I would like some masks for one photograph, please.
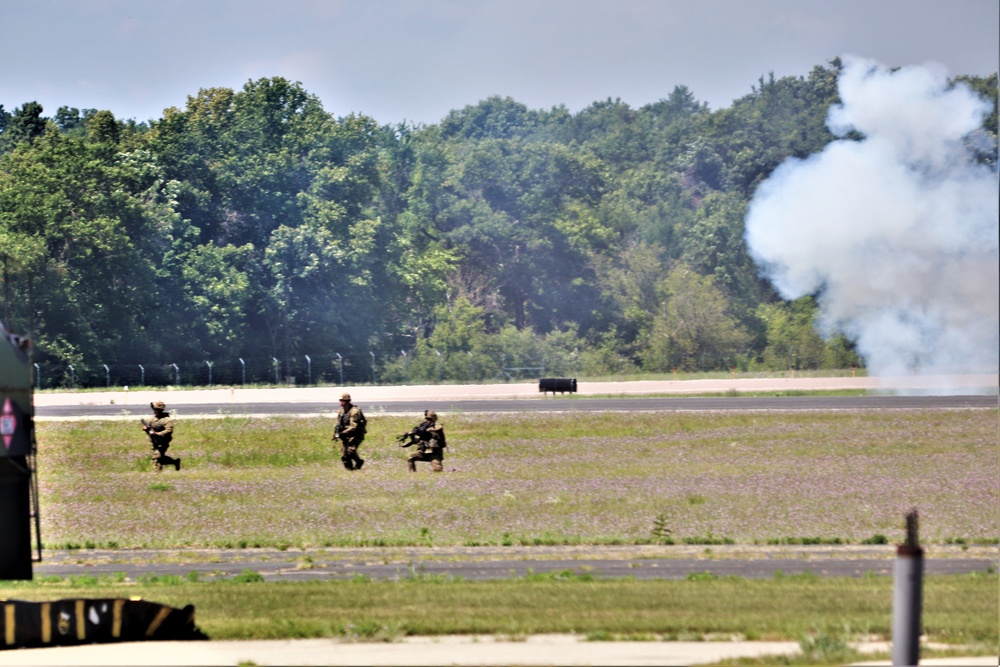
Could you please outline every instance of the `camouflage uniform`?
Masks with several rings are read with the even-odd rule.
[[[344,393],[340,400],[341,405],[338,415],[333,437],[334,440],[340,440],[341,458],[346,469],[351,470],[360,470],[365,461],[359,457],[357,451],[364,439],[366,431],[366,420],[360,408],[352,404],[350,394]]]
[[[410,431],[404,434],[399,439],[409,438],[409,442],[401,443],[402,448],[417,444],[417,451],[410,453],[407,457],[408,469],[412,472],[416,472],[416,461],[430,461],[432,472],[443,472],[444,450],[447,446],[443,426],[437,419],[436,413],[432,411],[425,411],[425,420]]]
[[[142,427],[147,434],[151,443],[153,467],[156,472],[161,472],[164,465],[173,465],[176,471],[180,469],[181,459],[171,457],[166,454],[172,440],[173,424],[164,402],[160,401],[154,401],[150,405],[154,412],[154,416],[141,419]]]

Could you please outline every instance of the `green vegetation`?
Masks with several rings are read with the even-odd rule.
[[[362,382],[376,375],[383,382],[485,380],[515,368],[544,367],[548,375],[603,375],[680,370],[848,368],[861,362],[843,335],[823,341],[813,329],[817,306],[810,296],[786,304],[760,278],[743,240],[744,212],[756,187],[785,159],[817,153],[834,138],[825,125],[841,63],[835,60],[798,77],[762,78],[728,108],[712,111],[683,85],[638,110],[610,98],[572,114],[564,107],[535,111],[509,98],[492,97],[450,113],[435,126],[381,126],[365,115],[336,116],[300,85],[278,77],[250,81],[241,89],[203,88],[150,124],[119,121],[110,110],[59,108],[51,117],[34,101],[0,113],[0,253],[4,258],[5,325],[34,338],[42,386],[165,385],[284,381]],[[996,162],[996,125],[984,122],[980,159]],[[994,76],[960,78],[996,104],[997,80]]]
[[[334,637],[385,642],[402,635],[489,634],[516,636],[545,633],[573,633],[597,639],[684,640],[737,637],[761,640],[810,640],[818,653],[825,638],[839,635],[842,641],[891,636],[892,578],[789,577],[772,580],[747,580],[731,577],[693,577],[684,581],[593,580],[584,576],[539,576],[483,582],[417,578],[395,582],[351,581],[261,582],[250,573],[225,581],[187,582],[174,579],[124,582],[109,580],[67,581],[52,579],[34,583],[0,582],[0,596],[29,600],[75,597],[139,596],[174,606],[196,605],[198,626],[214,639]],[[924,628],[929,640],[948,643],[996,645],[997,575],[927,576],[924,593]],[[840,633],[816,633],[817,626],[839,628]],[[843,628],[858,629],[844,638]]]
[[[894,544],[903,540],[904,516],[913,506],[920,510],[923,542],[966,546],[997,543],[997,410],[916,410],[773,413],[734,411],[651,413],[450,414],[441,409],[450,445],[443,474],[409,474],[394,435],[412,426],[414,419],[369,412],[369,433],[361,454],[368,462],[358,475],[344,470],[331,444],[332,419],[226,417],[201,420],[178,418],[172,453],[184,457],[184,469],[152,474],[147,445],[136,420],[48,422],[38,424],[41,534],[47,547],[173,547],[476,546],[589,544],[780,544],[827,545]]]
[[[330,419],[179,419],[174,447],[185,460],[183,472],[149,472],[146,444],[134,420],[39,423],[38,428],[42,534],[49,547],[95,548],[164,547],[203,547],[303,547],[419,545],[704,544],[706,558],[716,544],[830,545],[888,545],[902,540],[904,512],[915,505],[921,512],[921,539],[927,546],[997,544],[996,410],[964,410],[750,413],[737,410],[701,413],[578,414],[488,415],[443,413],[451,447],[444,474],[408,474],[393,437],[413,420],[371,412],[364,454],[369,462],[360,474],[344,471],[330,445]],[[195,604],[198,625],[214,639],[328,637],[352,641],[391,641],[405,635],[469,634],[520,637],[540,633],[572,633],[595,640],[709,640],[735,637],[800,641],[807,664],[839,664],[857,660],[851,642],[891,635],[891,577],[828,578],[807,572],[754,581],[702,572],[681,580],[601,580],[584,571],[528,572],[524,577],[478,583],[422,573],[417,565],[400,581],[318,579],[310,582],[272,582],[250,569],[224,578],[214,574],[41,578],[33,582],[0,582],[0,596],[31,600],[71,597],[139,596],[175,606]],[[930,641],[964,645],[963,655],[995,651],[998,579],[994,573],[925,578],[923,627]],[[297,567],[313,567],[312,558],[292,552]],[[786,664],[788,658],[772,657],[754,664]]]

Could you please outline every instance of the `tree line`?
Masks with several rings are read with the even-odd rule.
[[[714,112],[681,85],[660,101],[637,108],[608,98],[573,114],[562,106],[537,111],[507,97],[492,97],[454,111],[434,125],[381,125],[366,115],[335,116],[299,84],[277,77],[248,81],[241,90],[205,88],[151,122],[122,121],[110,111],[61,107],[51,117],[34,101],[0,114],[0,254],[3,260],[3,323],[33,337],[36,362],[59,370],[50,384],[65,386],[87,371],[102,379],[108,366],[203,364],[205,360],[279,362],[290,370],[309,354],[347,357],[360,378],[368,377],[368,356],[378,360],[379,382],[487,380],[507,368],[545,368],[548,374],[598,375],[679,370],[823,368],[863,364],[842,334],[824,340],[814,331],[815,298],[784,302],[759,275],[743,241],[743,217],[756,187],[787,157],[807,157],[834,139],[824,123],[830,105],[837,102],[837,59],[800,77],[761,77],[749,94]],[[994,102],[994,113],[983,125],[994,143],[981,159],[996,161],[996,74],[989,77],[958,77]]]

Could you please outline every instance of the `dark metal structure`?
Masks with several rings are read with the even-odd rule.
[[[189,604],[181,609],[142,599],[106,598],[98,599],[74,598],[45,602],[10,600],[0,601],[0,631],[0,649],[28,648],[128,641],[157,640],[203,640],[209,638],[194,625],[195,607]]]
[[[549,392],[570,393],[576,393],[577,389],[577,380],[574,378],[543,378],[539,380],[539,391],[547,393]]]
[[[32,580],[32,561],[41,561],[41,541],[39,528],[38,489],[36,470],[36,446],[32,392],[32,366],[29,340],[7,331],[0,322],[0,536],[0,580]]]

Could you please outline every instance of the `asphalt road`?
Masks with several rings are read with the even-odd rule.
[[[412,413],[421,409],[433,409],[439,413],[508,412],[643,411],[770,410],[944,409],[998,408],[998,397],[981,395],[949,396],[789,396],[643,397],[592,398],[588,397],[506,398],[463,399],[455,397],[429,398],[418,403],[415,399],[364,400],[362,392],[357,392],[359,396],[355,401],[366,413]],[[181,392],[168,406],[174,416],[310,415],[335,414],[338,408],[335,403],[325,402],[256,401],[252,402],[216,401],[187,403]],[[146,404],[135,404],[78,402],[56,405],[36,405],[36,418],[100,418],[146,416],[150,411]]]
[[[201,580],[228,579],[249,569],[273,581],[366,579],[388,581],[422,578],[449,578],[476,581],[544,575],[587,576],[597,579],[684,579],[694,575],[735,576],[749,579],[770,578],[783,575],[810,575],[832,577],[892,576],[896,552],[895,546],[841,546],[647,545],[643,546],[459,547],[263,549],[118,550],[89,549],[45,551],[43,561],[35,566],[35,575],[77,576],[83,574],[102,577],[124,572],[131,580],[146,575],[172,575],[184,577],[195,571]],[[999,563],[996,548],[931,545],[925,560],[926,574],[950,574],[995,571]]]

